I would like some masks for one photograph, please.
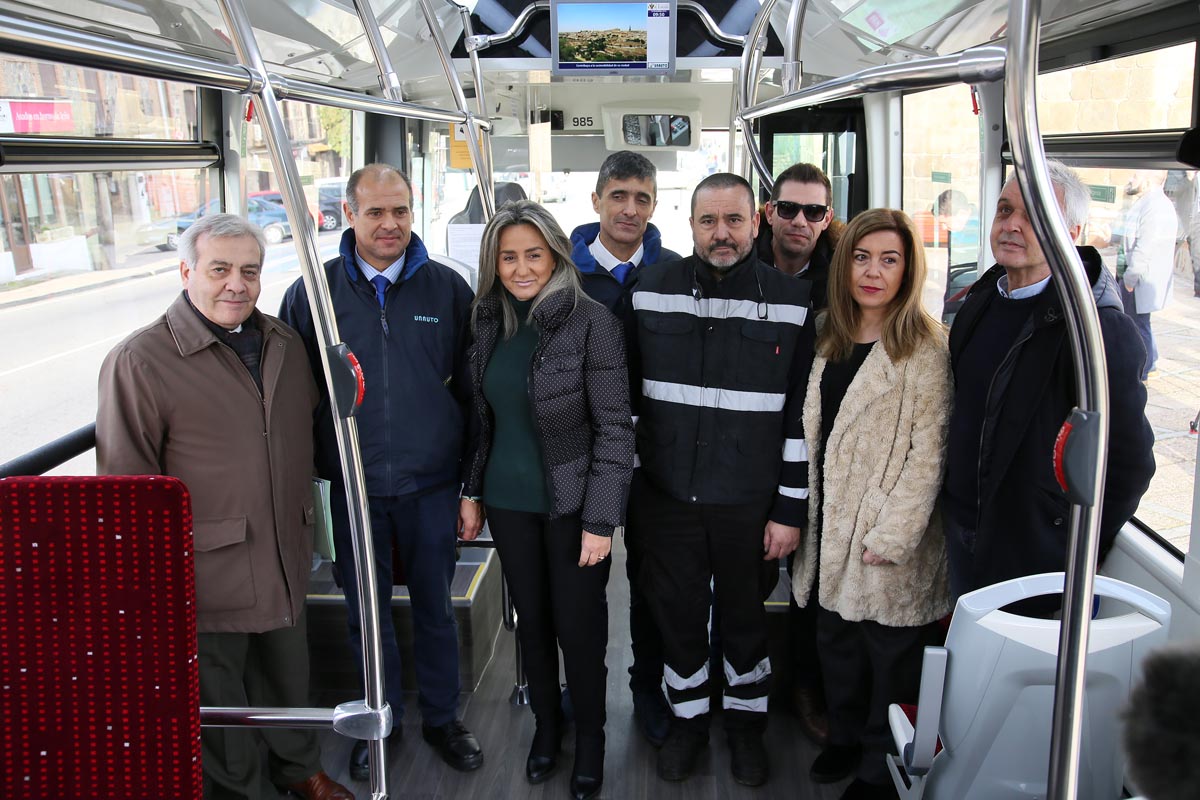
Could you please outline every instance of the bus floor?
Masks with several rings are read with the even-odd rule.
[[[713,721],[710,744],[694,775],[682,783],[668,783],[656,777],[656,751],[638,732],[627,682],[631,655],[629,647],[628,594],[623,540],[614,539],[612,571],[608,586],[610,641],[607,657],[608,674],[605,779],[600,797],[627,800],[735,800],[742,798],[761,800],[838,800],[847,782],[820,787],[808,778],[808,769],[819,751],[802,733],[795,716],[779,701],[772,710],[766,735],[772,777],[764,787],[748,788],[735,783],[730,772],[729,753],[718,712]],[[481,769],[462,774],[446,766],[421,736],[415,692],[406,693],[403,740],[399,747],[389,747],[390,799],[395,800],[464,800],[468,798],[526,798],[533,800],[570,797],[569,783],[573,756],[573,727],[567,731],[557,773],[542,785],[528,785],[523,768],[536,724],[528,706],[512,706],[514,649],[513,635],[501,630],[491,660],[475,693],[463,693],[460,707],[466,727],[477,736],[486,755]],[[322,760],[331,776],[351,789],[360,800],[371,797],[368,783],[350,781],[347,766],[352,741],[331,732],[322,734]]]

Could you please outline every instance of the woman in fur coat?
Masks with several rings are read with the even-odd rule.
[[[829,744],[812,765],[811,777],[826,784],[856,775],[842,799],[895,797],[884,756],[891,748],[886,716],[889,703],[916,701],[924,645],[936,640],[936,621],[949,611],[944,539],[935,503],[941,486],[952,386],[945,330],[921,306],[921,290],[927,273],[922,248],[912,221],[902,210],[872,209],[854,218],[845,230],[831,262],[827,311],[819,318],[816,353],[803,408],[810,491],[808,526],[799,550],[792,587],[799,606],[805,606],[815,591],[818,608],[818,646],[830,716]]]

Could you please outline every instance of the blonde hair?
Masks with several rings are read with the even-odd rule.
[[[534,310],[551,294],[564,289],[572,292],[575,305],[590,300],[582,288],[582,280],[571,258],[571,243],[551,213],[535,202],[528,200],[518,200],[506,204],[496,211],[484,231],[481,242],[478,287],[471,314],[471,330],[475,331],[479,305],[486,297],[497,295],[503,320],[503,337],[508,340],[517,332],[519,320],[498,277],[499,242],[502,231],[511,226],[524,224],[533,226],[547,243],[554,261],[554,268],[550,278],[533,300],[529,313],[531,319]]]
[[[899,289],[885,315],[881,340],[890,358],[895,362],[908,358],[922,341],[944,335],[943,328],[923,307],[921,295],[927,272],[924,254],[914,223],[906,213],[900,210],[881,208],[862,212],[850,221],[841,235],[830,265],[828,287],[828,306],[819,325],[817,352],[830,361],[843,361],[851,356],[861,318],[861,310],[851,294],[853,248],[866,236],[879,231],[893,231],[901,238],[904,248],[904,272]]]

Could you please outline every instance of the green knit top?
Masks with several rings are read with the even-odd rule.
[[[518,301],[507,295],[521,323],[513,337],[498,342],[484,371],[482,389],[493,415],[493,438],[483,480],[483,501],[486,505],[509,510],[549,514],[550,501],[543,458],[529,395],[530,363],[539,339],[539,330],[528,317],[532,301]]]

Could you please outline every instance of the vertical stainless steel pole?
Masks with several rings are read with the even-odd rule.
[[[800,88],[802,79],[802,63],[799,58],[803,37],[803,28],[808,4],[808,0],[793,0],[789,13],[785,36],[781,87],[784,94],[794,92]]]
[[[736,88],[738,103],[738,120],[741,124],[746,150],[746,155],[759,177],[763,187],[769,192],[773,187],[773,179],[762,155],[754,136],[751,123],[741,117],[741,111],[754,105],[756,101],[758,81],[758,73],[761,63],[762,54],[766,46],[770,15],[776,0],[765,0],[756,15],[750,31],[746,38],[741,60],[740,85]]]
[[[287,211],[293,223],[294,239],[316,331],[323,345],[319,349],[331,399],[336,396],[328,349],[341,343],[324,270],[321,263],[312,225],[306,224],[308,213],[279,104],[267,77],[267,71],[241,0],[221,0],[221,8],[240,60],[264,80],[253,87],[259,121],[264,127],[265,138]],[[358,587],[363,653],[363,668],[367,710],[379,713],[389,729],[391,721],[390,711],[384,700],[375,568],[366,491],[355,419],[334,412],[335,428],[345,479],[353,550],[359,576]],[[383,743],[381,739],[372,741],[379,769],[372,768],[371,782],[375,800],[387,800],[387,778],[383,763]]]
[[[479,48],[471,44],[476,41],[470,12],[466,7],[456,4],[463,26],[464,36],[472,71],[474,84],[477,113],[480,119],[489,120],[490,114],[480,59],[478,53]],[[482,153],[485,173],[490,186],[493,180],[493,156],[490,129],[484,132]],[[477,176],[482,180],[484,175]],[[494,197],[494,184],[492,190]]]
[[[1058,202],[1049,177],[1038,124],[1035,92],[1039,47],[1040,0],[1017,0],[1009,8],[1006,102],[1011,145],[1017,176],[1033,227],[1048,259],[1054,280],[1062,297],[1076,370],[1079,409],[1098,414],[1097,457],[1091,487],[1092,505],[1073,505],[1071,517],[1071,531],[1059,648],[1048,782],[1049,800],[1074,800],[1079,794],[1079,766],[1090,615],[1099,542],[1099,509],[1102,503],[1108,441],[1108,376],[1097,310],[1084,269],[1056,211]]]
[[[479,128],[476,122],[476,117],[469,111],[464,91],[450,55],[450,50],[433,9],[430,0],[419,0],[420,7],[427,23],[458,109],[467,115],[466,131],[467,143],[476,175],[485,217],[489,220],[496,210],[490,172],[484,171],[487,166],[479,141]]]
[[[401,82],[393,66],[379,27],[378,21],[368,0],[353,0],[354,7],[361,22],[380,73],[380,86],[388,100],[403,101]]]

